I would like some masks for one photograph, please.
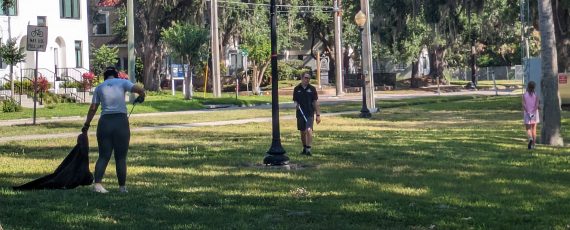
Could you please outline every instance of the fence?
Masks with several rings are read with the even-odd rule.
[[[480,67],[476,72],[477,77],[478,75],[478,80],[493,80],[493,73],[496,80],[522,80],[522,75],[519,69],[521,69],[520,66],[497,66],[495,67]],[[471,81],[471,69],[467,67],[465,68],[451,68],[446,70],[446,75],[451,75],[451,80],[456,80]]]

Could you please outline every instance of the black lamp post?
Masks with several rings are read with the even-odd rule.
[[[363,71],[364,71],[363,53],[364,45],[363,36],[363,32],[364,26],[367,20],[367,18],[365,14],[361,11],[360,11],[356,14],[355,18],[355,22],[359,28],[361,44],[361,59],[360,57],[361,67],[360,76],[362,80],[362,107],[360,113],[360,117],[363,118],[370,118],[371,114],[368,108],[367,109],[366,92],[366,81],[365,76]]]
[[[281,144],[280,135],[279,115],[278,92],[278,80],[277,57],[277,43],[276,20],[276,0],[270,0],[270,13],[271,35],[271,59],[272,93],[272,143],[270,149],[268,150],[263,162],[268,165],[286,165],[289,163],[289,159],[284,149]]]

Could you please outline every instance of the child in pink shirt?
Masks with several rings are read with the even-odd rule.
[[[538,95],[535,94],[535,87],[536,85],[534,81],[530,81],[527,86],[526,93],[523,94],[522,101],[523,112],[524,122],[526,129],[527,135],[529,139],[528,145],[528,149],[533,149],[535,145],[536,141],[536,127],[539,122],[539,100]]]

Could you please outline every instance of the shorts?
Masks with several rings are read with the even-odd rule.
[[[311,130],[313,129],[314,117],[312,116],[307,117],[307,122],[305,122],[305,119],[301,116],[297,116],[297,129],[301,131],[305,131],[310,128]]]

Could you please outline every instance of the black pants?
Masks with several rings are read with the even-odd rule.
[[[97,137],[99,153],[99,157],[96,163],[95,170],[95,183],[101,183],[103,177],[107,166],[113,152],[114,150],[117,177],[120,186],[124,186],[126,182],[126,178],[127,170],[126,161],[130,138],[130,130],[127,115],[123,113],[119,113],[117,114],[110,114],[102,115],[99,120],[97,130]]]

